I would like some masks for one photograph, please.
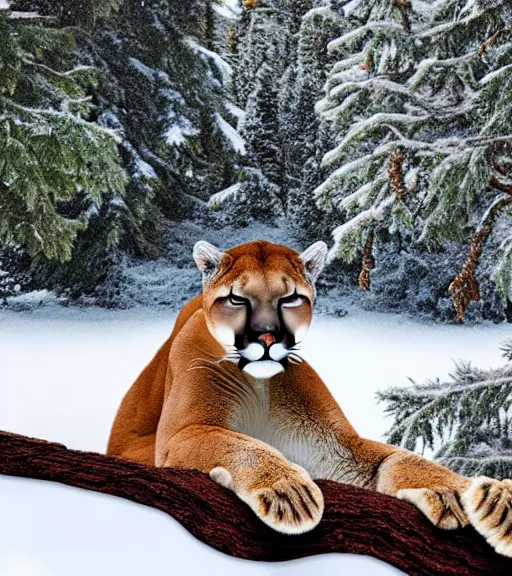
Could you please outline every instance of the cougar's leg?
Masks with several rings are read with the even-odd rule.
[[[165,453],[157,454],[157,460],[167,467],[195,468],[210,474],[213,479],[225,487],[234,491],[240,499],[247,503],[262,521],[277,531],[290,534],[296,534],[312,530],[321,519],[323,511],[323,497],[321,491],[304,469],[286,460],[279,452],[263,442],[221,427],[201,425],[193,425],[185,428],[170,438],[165,444]]]

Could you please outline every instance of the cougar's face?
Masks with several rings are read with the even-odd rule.
[[[300,255],[287,247],[260,241],[243,245],[223,253],[210,244],[203,242],[196,243],[194,257],[203,275],[203,306],[209,331],[226,350],[226,358],[237,363],[240,369],[257,378],[268,378],[287,368],[290,356],[305,336],[311,322],[315,293],[314,282],[324,263],[327,247],[320,241]]]

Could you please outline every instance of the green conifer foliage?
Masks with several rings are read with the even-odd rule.
[[[117,10],[122,0],[14,0],[11,4],[12,9],[22,11],[37,11],[39,14],[55,18],[59,26],[76,26],[90,30],[97,24],[98,20],[109,15],[112,10]]]
[[[33,54],[34,66],[23,70],[24,85],[17,90],[16,103],[43,108],[41,102],[54,108],[52,134],[54,149],[42,144],[37,153],[53,154],[58,158],[55,146],[62,143],[69,165],[80,165],[87,151],[87,169],[74,176],[78,194],[59,198],[57,213],[61,220],[48,222],[48,211],[40,211],[38,218],[45,218],[45,229],[66,239],[65,264],[55,263],[55,240],[36,258],[32,244],[31,272],[38,285],[67,290],[77,296],[84,292],[93,292],[123,252],[140,257],[157,256],[165,243],[166,223],[188,216],[214,192],[231,184],[235,176],[233,164],[238,153],[235,131],[227,94],[231,67],[209,48],[214,47],[216,21],[213,10],[218,1],[195,0],[187,2],[125,0],[121,2],[71,1],[19,0],[14,7],[19,10],[36,10],[50,19],[41,20],[44,27],[21,26],[22,20],[8,24],[19,28],[24,50]],[[120,173],[129,177],[121,184],[112,176],[112,153]],[[8,207],[9,219],[21,218],[21,204]],[[41,191],[41,183],[26,173],[34,190]],[[71,114],[60,114],[58,124],[55,112],[63,107]],[[73,181],[71,170],[62,173],[69,176],[69,188]],[[47,169],[55,168],[45,155]],[[19,244],[22,227],[18,227],[16,239]],[[33,146],[40,141],[28,135]],[[60,74],[50,74],[50,67]]]
[[[305,242],[322,237],[326,237],[331,230],[325,228],[330,218],[317,206],[312,191],[322,182],[323,172],[321,165],[322,156],[328,151],[325,131],[315,110],[315,106],[322,93],[331,62],[327,49],[329,42],[339,35],[346,25],[339,15],[326,7],[317,7],[301,13],[300,25],[297,35],[296,71],[289,89],[291,101],[288,114],[281,120],[282,128],[286,135],[284,139],[287,148],[285,156],[286,166],[285,170],[289,188],[287,199],[287,210],[294,225],[304,237]],[[299,5],[304,9],[309,6],[311,2],[305,2]]]
[[[394,423],[387,435],[388,441],[410,450],[427,449],[434,451],[434,457],[443,464],[466,476],[486,475],[498,478],[512,478],[512,420],[509,412],[512,402],[512,341],[503,345],[503,356],[509,361],[500,369],[482,370],[463,362],[456,364],[454,372],[446,383],[437,379],[421,385],[413,382],[414,386],[409,388],[393,388],[377,395],[387,404],[386,412],[394,417]]]
[[[64,261],[71,258],[74,242],[79,231],[87,227],[90,209],[101,207],[104,192],[109,190],[122,195],[126,178],[117,152],[118,137],[115,133],[86,120],[90,104],[86,96],[87,88],[95,81],[91,68],[79,66],[69,69],[63,66],[66,62],[62,52],[72,46],[72,38],[66,34],[20,25],[0,15],[0,238],[4,241],[22,246],[32,255],[43,254],[46,258]]]
[[[279,186],[282,181],[282,163],[278,112],[278,91],[275,80],[275,69],[269,64],[264,62],[258,71],[255,88],[248,102],[243,130],[247,145],[247,161],[255,168],[259,168],[271,182]]]
[[[504,193],[510,195],[510,149],[512,135],[505,119],[511,116],[510,83],[512,56],[511,4],[502,0],[487,2],[456,0],[449,2],[417,3],[400,0],[375,0],[368,2],[336,2],[354,28],[329,44],[329,49],[338,59],[329,76],[326,96],[317,107],[326,122],[330,122],[334,147],[324,156],[323,165],[329,177],[314,191],[319,204],[327,211],[337,211],[341,223],[333,232],[335,244],[330,257],[349,261],[360,257],[367,231],[375,226],[377,246],[392,240],[399,249],[415,250],[420,247],[432,251],[442,251],[448,242],[466,243],[468,250],[471,233],[485,220],[487,212]],[[510,241],[503,237],[493,273],[505,303],[510,296]],[[503,215],[495,219],[497,234],[501,225]]]

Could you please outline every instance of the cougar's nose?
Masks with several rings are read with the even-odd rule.
[[[276,338],[274,334],[269,332],[268,332],[261,334],[258,338],[258,340],[263,342],[266,346],[267,348],[269,347],[276,342]]]

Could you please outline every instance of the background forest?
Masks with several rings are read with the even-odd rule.
[[[176,310],[199,289],[191,255],[193,243],[201,237],[227,248],[257,236],[301,249],[320,238],[330,245],[328,268],[319,285],[321,311],[342,316],[347,305],[452,321],[512,321],[512,2],[504,0],[16,0],[0,12],[0,306],[15,307],[20,294],[49,288],[65,302],[125,308],[137,304],[163,305]],[[464,472],[512,477],[511,362],[504,369],[485,371],[461,364],[451,380],[382,393],[395,420],[389,439],[412,449],[419,445],[432,450],[449,465]],[[504,355],[512,360],[509,344]]]
[[[0,295],[4,297],[31,289],[50,288],[75,299],[111,306],[123,305],[131,281],[125,270],[143,259],[189,268],[192,222],[203,229],[238,229],[261,223],[274,229],[273,237],[299,248],[313,240],[324,239],[331,246],[329,271],[321,288],[373,309],[408,311],[450,320],[466,318],[512,319],[510,206],[512,202],[512,6],[505,0],[258,0],[124,1],[18,0],[0,15],[0,187]]]

